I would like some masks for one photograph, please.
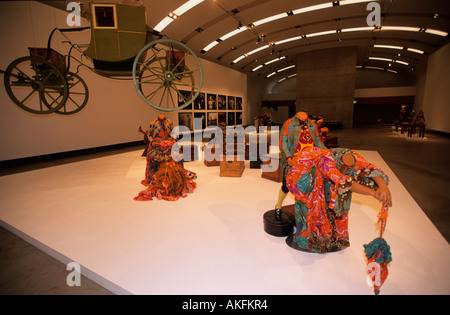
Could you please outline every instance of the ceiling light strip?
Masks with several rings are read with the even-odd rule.
[[[274,43],[275,45],[279,45],[289,42],[302,39],[302,36],[295,36],[297,37],[293,37],[282,40]]]
[[[404,31],[419,32],[420,30],[421,29],[417,27],[413,27],[397,26],[382,26],[381,29],[381,31]]]
[[[286,58],[284,57],[286,56],[281,56],[281,57],[274,59],[264,63],[264,65],[267,65]]]
[[[232,63],[233,64],[237,63],[238,62],[248,56],[244,55],[241,55],[241,56],[235,59]]]
[[[292,65],[281,69],[277,71],[278,73],[284,71],[295,67],[295,65]]]
[[[280,60],[286,59],[285,58],[285,56],[281,56],[281,57],[273,59],[264,63],[265,64],[262,64],[252,69],[251,71],[254,72],[258,70],[267,65],[271,64]]]
[[[160,32],[170,24],[173,20],[174,19],[168,16],[161,20],[154,28],[154,30]]]
[[[445,37],[449,34],[448,33],[443,31],[431,29],[426,29],[425,32],[426,33],[432,34]]]
[[[342,0],[340,1],[339,2],[340,6],[355,4],[371,2],[377,2],[373,0]]]
[[[204,48],[203,49],[205,52],[209,50],[218,44],[220,43],[218,41],[214,41],[212,42]]]
[[[412,48],[407,48],[407,52],[408,51],[420,54],[424,54],[425,52],[421,50]]]
[[[294,15],[310,12],[327,8],[333,7],[333,3],[332,2],[328,2],[326,3],[320,4],[302,8],[294,10],[292,10],[292,11]]]
[[[375,45],[372,47],[377,48],[393,49],[399,50],[403,50],[403,47],[399,46],[383,45]]]
[[[252,23],[254,26],[258,26],[269,22],[277,20],[283,18],[287,17],[289,15],[285,12],[279,14],[265,18]]]
[[[247,27],[240,27],[235,30],[231,32],[230,32],[225,35],[219,38],[223,41],[233,36],[238,34],[247,29]]]
[[[385,58],[375,57],[369,57],[369,60],[383,61],[392,62],[392,59]]]
[[[257,71],[258,70],[264,66],[265,65],[260,65],[256,67],[251,70],[253,72]]]
[[[179,7],[172,12],[171,13],[178,17],[185,13],[196,6],[204,1],[205,0],[189,0]],[[167,16],[157,24],[154,28],[155,31],[160,32],[164,29],[174,20],[172,17]]]
[[[408,67],[409,63],[399,60],[390,59],[386,58],[374,57],[370,57],[367,59],[371,60],[382,61],[389,62],[393,62],[405,65],[407,65]]]
[[[330,31],[326,31],[314,33],[306,35],[306,37],[311,38],[309,37],[324,36],[322,35],[336,34],[336,30],[328,30]]]
[[[260,47],[249,52],[244,55],[248,55],[246,56],[251,55],[262,50],[266,49],[270,47],[269,45],[265,45],[265,46]]]
[[[372,27],[357,27],[353,28],[341,29],[342,32],[349,32],[366,31],[372,31],[376,28]]]
[[[191,9],[204,1],[205,0],[190,0],[188,1],[173,11],[173,13],[179,16],[180,16]]]

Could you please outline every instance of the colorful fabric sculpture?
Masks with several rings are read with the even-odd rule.
[[[293,237],[296,245],[304,250],[317,253],[324,253],[343,249],[349,246],[348,219],[348,212],[350,208],[352,193],[350,189],[354,181],[362,185],[375,188],[376,184],[371,178],[379,175],[388,182],[387,176],[376,166],[368,162],[355,152],[341,148],[326,150],[315,147],[308,147],[298,153],[293,159],[292,170],[287,174],[286,179],[287,186],[296,198],[295,206],[296,230]],[[352,154],[355,159],[354,165],[346,166],[342,161],[343,154]]]
[[[176,142],[170,135],[173,128],[173,122],[160,114],[157,118],[151,121],[147,133],[149,141],[149,147],[147,153],[147,160],[145,174],[145,179],[140,182],[148,188],[140,192],[134,199],[141,201],[151,200],[155,196],[159,199],[174,201],[181,197],[185,197],[197,187],[194,181],[196,174],[183,168],[183,162],[180,155],[174,160],[172,156],[172,147]]]
[[[316,124],[310,120],[302,121],[295,115],[284,123],[280,136],[279,144],[280,146],[281,160],[282,166],[287,166],[287,158],[292,157],[298,152],[307,147],[315,146],[325,150],[326,148],[320,140],[320,136]],[[286,172],[286,174],[290,169],[290,167]]]
[[[388,213],[388,208],[383,206],[378,216],[380,225],[380,236],[368,244],[363,245],[365,254],[367,261],[367,271],[374,288],[374,292],[377,296],[380,292],[380,288],[384,283],[389,273],[387,266],[392,260],[392,255],[390,249],[390,247],[387,243],[382,237],[385,230]]]

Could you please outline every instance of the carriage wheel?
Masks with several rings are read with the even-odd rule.
[[[66,101],[68,96],[68,84],[64,74],[56,65],[42,58],[31,56],[27,56],[16,59],[7,67],[4,77],[4,83],[6,91],[13,102],[21,108],[29,112],[37,114],[45,114],[52,113],[60,109]],[[45,99],[52,100],[46,103]]]
[[[192,50],[183,43],[170,39],[160,39],[147,44],[139,53],[136,57],[132,68],[133,81],[139,95],[150,105],[158,110],[167,111],[173,111],[182,109],[190,105],[198,95],[202,86],[203,78],[202,68],[199,60]]]
[[[68,96],[66,101],[59,109],[55,111],[57,114],[68,115],[73,114],[78,112],[84,108],[87,102],[89,97],[89,93],[88,88],[85,82],[79,75],[75,73],[70,72],[66,75],[69,91]],[[46,106],[51,106],[49,105],[53,100],[53,98],[49,98],[49,96],[42,92],[41,97]]]

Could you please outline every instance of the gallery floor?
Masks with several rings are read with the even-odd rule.
[[[197,189],[187,197],[174,202],[159,200],[144,202],[133,201],[133,197],[143,188],[140,184],[146,160],[141,157],[142,148],[134,148],[111,154],[102,154],[49,165],[24,172],[17,170],[0,177],[0,220],[1,230],[0,253],[0,294],[284,294],[372,294],[372,289],[367,283],[362,246],[377,236],[377,214],[380,208],[378,202],[370,197],[354,194],[350,217],[350,248],[340,252],[321,255],[299,252],[287,246],[284,239],[271,236],[264,232],[262,219],[263,213],[273,207],[280,184],[260,177],[260,170],[249,168],[248,161],[242,178],[218,177],[218,167],[207,167],[201,162],[186,162],[186,168],[198,174]],[[365,158],[381,167],[389,175],[394,204],[390,211],[385,238],[391,246],[393,261],[389,267],[390,275],[381,290],[382,294],[450,294],[450,288],[450,248],[448,243],[417,202],[407,183],[397,176],[396,164],[405,163],[424,175],[414,179],[433,190],[433,182],[426,178],[430,175],[440,181],[432,166],[424,170],[409,152],[434,158],[435,153],[422,147],[435,141],[443,141],[448,147],[448,139],[430,135],[428,139],[407,139],[386,127],[356,132],[336,131],[340,145],[357,149]],[[72,261],[80,263],[83,276],[80,287],[68,287],[66,264]],[[395,153],[403,147],[404,154],[396,159],[383,151],[388,144]],[[18,240],[10,231],[27,241]],[[284,204],[293,203],[290,196]]]

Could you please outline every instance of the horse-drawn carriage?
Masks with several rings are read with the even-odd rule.
[[[138,93],[145,102],[158,110],[171,111],[182,109],[188,106],[199,94],[203,79],[200,61],[191,49],[181,42],[171,39],[167,39],[152,31],[146,24],[146,9],[142,6],[123,4],[89,4],[90,27],[56,28],[50,34],[46,48],[29,48],[30,55],[16,59],[3,72],[5,89],[12,101],[21,108],[31,113],[40,114],[56,113],[61,114],[72,114],[81,110],[87,103],[89,96],[87,84],[79,75],[80,67],[86,67],[98,74],[113,79],[132,80]],[[71,46],[68,53],[63,55],[51,48],[52,36],[57,31],[61,32]],[[72,32],[80,32],[89,29],[91,32],[90,42],[86,50],[81,45],[72,43],[65,34]],[[82,57],[78,59],[72,55],[73,49],[80,52]],[[72,62],[77,62],[76,71],[70,70]],[[87,58],[91,65],[84,63],[83,58]],[[154,35],[161,37],[152,41]]]

